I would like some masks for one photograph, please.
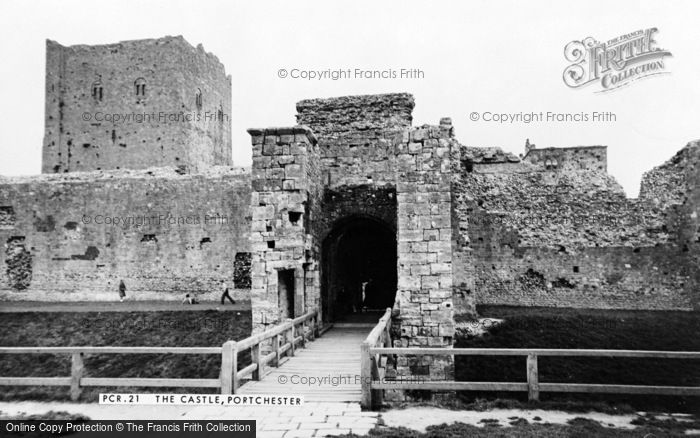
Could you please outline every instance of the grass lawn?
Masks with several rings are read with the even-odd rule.
[[[42,312],[4,313],[0,315],[0,346],[219,346],[228,340],[242,340],[251,334],[251,311],[206,311],[120,312]],[[219,378],[221,355],[173,355],[111,354],[107,355],[87,355],[84,360],[86,377],[122,377]],[[11,377],[70,376],[70,355],[0,355],[0,376]],[[41,399],[69,400],[69,387],[3,387],[0,391],[0,400]],[[215,392],[217,389],[175,388],[112,388],[85,388],[81,400],[94,401],[98,392]],[[246,366],[250,360],[246,353],[239,359],[239,366]]]
[[[458,335],[455,347],[490,348],[550,348],[617,349],[684,351],[700,351],[700,313],[694,312],[614,311],[537,308],[482,307],[477,310],[482,317],[504,319],[504,323],[491,329],[486,335],[479,337]],[[700,360],[618,358],[574,358],[540,357],[538,363],[540,382],[696,386],[700,386]],[[603,394],[599,395],[540,393],[543,402],[572,400],[624,404],[630,405],[633,409],[700,413],[700,397],[632,396]],[[457,358],[455,364],[456,379],[462,381],[526,381],[525,359],[508,357],[462,357]],[[526,393],[494,393],[462,392],[458,395],[464,403],[473,403],[475,399],[512,398],[526,400]]]

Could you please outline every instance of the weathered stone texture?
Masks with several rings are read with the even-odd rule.
[[[18,291],[25,290],[30,286],[32,278],[32,254],[26,249],[24,236],[13,236],[8,239],[5,244],[5,259],[6,269],[5,271],[6,281],[9,286]]]
[[[231,282],[234,275],[236,252],[248,252],[250,181],[248,171],[219,167],[197,175],[179,175],[171,167],[136,171],[113,171],[10,178],[0,178],[0,210],[12,212],[13,221],[6,221],[0,228],[0,241],[7,246],[0,254],[0,299],[43,301],[113,300],[117,298],[117,286],[120,278],[126,282],[128,299],[181,300],[185,293],[195,293],[202,299],[219,299],[221,279]],[[249,289],[239,288],[232,292],[235,299],[248,299]]]
[[[333,189],[326,189],[323,196],[321,217],[319,218],[320,224],[320,236],[325,237],[340,221],[354,217],[370,217],[378,220],[392,229],[395,235],[397,229],[396,190],[395,186],[390,184],[365,184],[357,186],[340,186]]]
[[[252,136],[253,156],[251,208],[252,218],[250,240],[252,256],[252,281],[251,300],[253,308],[253,322],[256,330],[262,330],[266,327],[303,314],[308,311],[320,307],[319,276],[317,262],[318,244],[313,234],[310,218],[316,213],[320,197],[318,162],[318,148],[316,139],[308,127],[274,128],[248,131]]]
[[[452,242],[452,212],[451,203],[452,181],[452,148],[457,144],[452,137],[452,127],[447,119],[439,126],[426,126],[406,131],[397,143],[398,253],[398,289],[395,310],[400,336],[393,344],[399,346],[452,347],[454,332]],[[433,379],[448,380],[453,376],[453,363],[450,357],[400,358],[396,366],[398,375],[426,375]]]
[[[695,191],[690,162],[697,145],[691,144],[668,163],[644,176],[640,199],[628,199],[617,182],[605,172],[605,166],[596,162],[606,154],[597,147],[560,149],[555,155],[550,148],[541,153],[537,149],[531,150],[522,162],[498,153],[485,155],[477,148],[462,148],[462,170],[457,181],[456,207],[460,231],[455,259],[459,265],[456,294],[461,297],[476,296],[476,303],[516,305],[648,309],[691,309],[696,298],[698,264],[692,259],[698,246],[693,246],[692,236],[682,237],[682,230],[693,230],[691,200]]]
[[[587,146],[564,148],[538,148],[528,145],[528,150],[523,158],[523,162],[531,163],[539,168],[552,171],[579,172],[603,173],[607,172],[607,147],[603,146]]]
[[[395,163],[394,138],[411,125],[414,100],[410,94],[386,94],[382,95],[350,96],[336,98],[305,100],[297,104],[297,123],[309,126],[318,137],[320,149],[320,167],[324,185],[330,188],[368,184],[394,183]]]
[[[117,169],[138,169],[156,166],[179,166],[189,171],[197,171],[213,165],[231,165],[231,78],[225,74],[224,67],[215,56],[204,51],[201,45],[195,49],[180,36],[148,40],[126,41],[114,44],[94,46],[80,45],[66,47],[52,41],[47,41],[45,124],[42,172],[47,173]],[[111,121],[114,115],[127,119]]]

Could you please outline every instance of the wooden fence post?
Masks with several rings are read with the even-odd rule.
[[[278,334],[274,336],[273,341],[272,350],[275,354],[275,356],[272,362],[272,366],[277,367],[279,367],[280,361],[280,353],[279,351],[281,336],[282,335]]]
[[[361,391],[362,389],[361,398],[361,407],[365,409],[372,409],[372,401],[371,386],[370,382],[372,377],[372,367],[370,355],[370,344],[368,341],[364,341],[361,345]]]
[[[264,372],[263,365],[263,356],[261,352],[261,344],[259,342],[251,347],[251,362],[257,364],[257,368],[253,372],[252,376],[253,380],[259,381],[262,377]]]
[[[232,377],[232,393],[235,394],[240,386],[238,375],[238,351],[237,342],[233,341],[229,341],[232,342],[232,369],[233,370]]]
[[[233,394],[237,388],[237,349],[235,341],[228,341],[223,344],[222,349],[221,374],[220,376],[221,384],[221,394]]]
[[[290,329],[290,335],[291,333],[290,339],[291,337],[290,344],[290,349],[289,351],[292,358],[295,354],[295,328],[294,323],[290,320],[289,319]]]
[[[80,398],[81,392],[80,381],[83,375],[84,371],[83,354],[81,353],[73,352],[71,359],[71,381],[70,392],[71,400],[76,401]]]
[[[309,333],[310,339],[311,341],[315,341],[316,335],[316,317],[314,316],[311,320],[310,335]]]
[[[316,338],[320,337],[320,333],[321,325],[319,322],[318,317],[318,311],[315,311],[314,322],[314,327],[315,331],[314,335]]]
[[[301,338],[302,336],[301,344],[302,348],[306,348],[306,322],[304,319],[301,324]]]
[[[538,366],[537,355],[533,354],[529,354],[527,357],[527,372],[528,394],[528,401],[539,401],[539,389],[538,370]]]

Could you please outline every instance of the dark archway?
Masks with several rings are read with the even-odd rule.
[[[323,242],[322,265],[322,304],[324,320],[328,322],[339,321],[352,316],[393,307],[397,288],[397,248],[395,232],[384,222],[375,218],[362,216],[352,216],[337,222]]]

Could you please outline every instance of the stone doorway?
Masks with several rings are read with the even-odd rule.
[[[361,315],[383,310],[394,305],[397,286],[397,246],[395,233],[390,226],[378,219],[372,217],[352,216],[338,222],[323,242],[322,263],[322,305],[325,322],[362,319]]]
[[[280,321],[297,316],[302,316],[300,315],[295,315],[295,273],[294,269],[278,270],[278,297],[279,319]]]

